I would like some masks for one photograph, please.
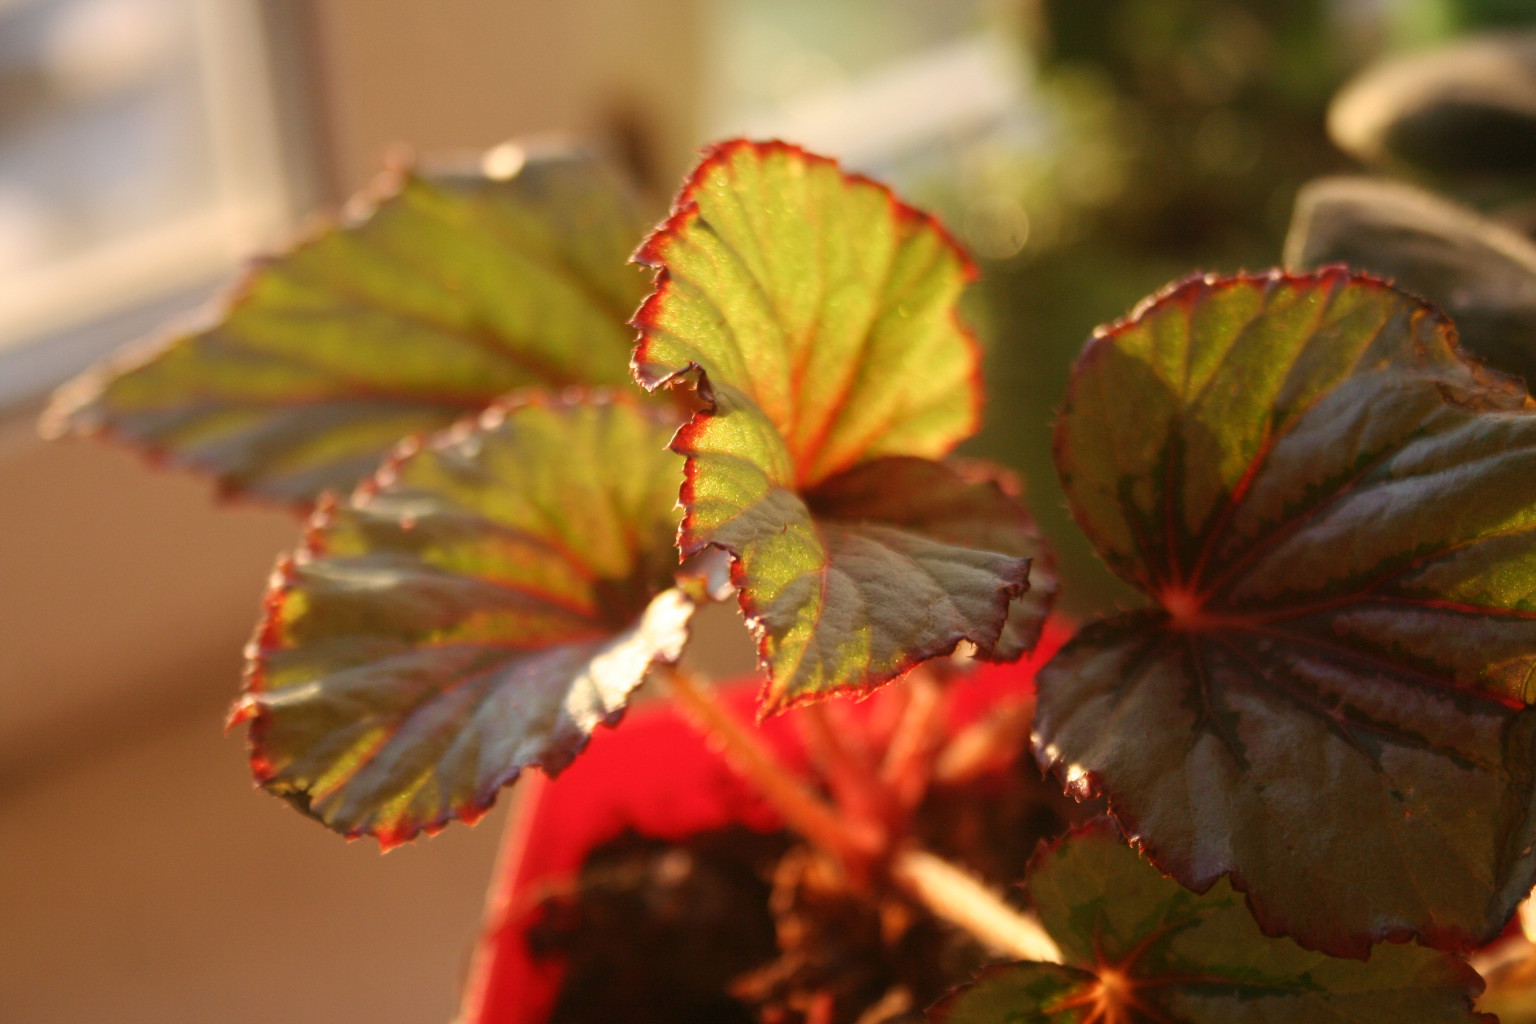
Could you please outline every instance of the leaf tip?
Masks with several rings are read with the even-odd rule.
[[[387,826],[376,828],[370,833],[376,841],[381,854],[387,854],[403,845],[415,837],[416,831],[407,826]],[[353,839],[360,838],[360,834],[348,834],[347,839]]]
[[[269,757],[259,749],[253,747],[250,751],[248,757],[248,763],[256,787],[266,788],[277,775],[276,767]]]
[[[38,434],[45,440],[57,440],[64,437],[89,434],[100,427],[100,416],[89,416],[88,410],[100,396],[103,382],[99,374],[89,371],[62,385],[55,390],[37,421]]]
[[[261,712],[259,699],[255,693],[248,692],[241,695],[231,706],[226,715],[224,726],[226,734],[257,717]]]

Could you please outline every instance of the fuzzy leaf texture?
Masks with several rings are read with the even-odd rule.
[[[367,476],[403,436],[444,428],[514,388],[623,384],[632,337],[625,323],[645,293],[644,278],[623,263],[645,226],[625,181],[590,157],[560,152],[533,153],[510,179],[464,174],[427,179],[414,173],[387,173],[344,222],[255,265],[205,326],[107,362],[61,390],[43,421],[45,433],[107,433],[168,461],[214,475],[224,491],[305,506],[326,489],[345,490]]]
[[[977,343],[957,317],[955,303],[975,270],[938,223],[901,203],[885,188],[788,144],[732,141],[713,147],[685,184],[671,216],[643,245],[636,258],[657,269],[656,289],[633,321],[642,333],[632,361],[637,378],[646,388],[692,386],[703,408],[679,433],[672,447],[687,457],[680,545],[686,555],[713,545],[732,554],[734,580],[768,674],[761,710],[768,712],[842,691],[863,692],[969,639],[984,656],[1015,656],[1036,637],[1051,585],[1043,572],[1035,576],[1036,601],[1021,601],[1040,542],[1021,506],[998,484],[936,461],[975,429],[980,401]],[[976,547],[960,521],[985,529],[986,546]]]
[[[1458,958],[1416,946],[1378,945],[1366,963],[1305,950],[1290,940],[1265,937],[1247,911],[1241,894],[1222,881],[1200,896],[1159,875],[1100,820],[1040,851],[1030,872],[1029,890],[1044,925],[1064,952],[1065,964],[1020,963],[995,966],[929,1011],[934,1024],[1289,1024],[1303,1021],[1369,1024],[1496,1024],[1493,1017],[1472,1011],[1472,1000],[1483,988],[1477,974]]]
[[[1536,668],[1536,417],[1524,389],[1464,360],[1449,322],[1434,309],[1375,280],[1337,268],[1310,274],[1187,279],[1091,340],[1073,371],[1056,438],[1058,467],[1074,514],[1108,563],[1158,604],[1089,624],[1040,673],[1035,740],[1037,756],[1080,792],[1102,791],[1123,828],[1163,871],[1201,892],[1229,873],[1267,931],[1340,955],[1364,956],[1373,940],[1413,936],[1438,947],[1463,948],[1493,937],[1535,881],[1532,756],[1536,751],[1536,713],[1526,709]]]
[[[375,835],[386,848],[456,818],[474,820],[491,804],[498,789],[531,765],[555,774],[578,754],[597,725],[614,723],[652,663],[679,657],[693,605],[673,584],[677,458],[664,448],[672,426],[627,400],[592,397],[587,401],[535,399],[484,413],[477,426],[454,429],[395,459],[346,506],[321,505],[303,550],[279,564],[250,654],[246,690],[231,717],[250,722],[251,766],[260,784],[339,832]]]

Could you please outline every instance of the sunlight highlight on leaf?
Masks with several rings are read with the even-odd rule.
[[[769,674],[763,713],[841,692],[861,693],[969,639],[984,657],[1016,657],[1034,638],[1054,587],[1045,572],[1034,575],[1035,600],[1015,603],[1031,584],[1031,563],[1041,544],[1020,504],[995,483],[935,462],[975,429],[980,401],[977,346],[954,307],[974,268],[938,223],[898,201],[887,189],[788,144],[737,141],[713,146],[683,188],[671,217],[643,245],[636,258],[658,269],[655,291],[634,319],[642,334],[633,359],[636,378],[647,388],[692,387],[704,408],[678,433],[672,448],[687,456],[680,544],[686,555],[714,545],[731,553],[741,602]],[[932,496],[923,515],[907,515],[904,504],[922,505]],[[982,536],[956,528],[984,524]]]
[[[664,449],[671,425],[627,401],[594,396],[587,401],[538,399],[490,410],[474,425],[458,428],[396,458],[348,505],[320,507],[303,550],[279,565],[250,655],[246,691],[232,718],[250,723],[252,769],[263,785],[339,832],[374,835],[387,847],[457,818],[471,820],[488,808],[498,790],[531,765],[556,773],[581,751],[595,727],[614,722],[653,662],[677,660],[694,604],[671,584],[676,567],[674,498],[679,460]]]
[[[645,226],[626,182],[592,157],[564,152],[530,152],[510,179],[468,174],[428,179],[409,172],[386,174],[347,220],[255,265],[204,325],[108,362],[61,390],[44,420],[45,432],[113,435],[166,461],[212,474],[224,491],[304,506],[325,490],[346,490],[373,471],[384,454],[406,435],[441,429],[515,388],[622,384],[631,337],[624,324],[644,294],[644,278],[623,263]]]
[[[1460,959],[1414,946],[1378,945],[1367,963],[1307,951],[1290,940],[1265,937],[1247,911],[1241,894],[1222,881],[1202,895],[1187,891],[1140,859],[1101,818],[1038,853],[1030,870],[1028,888],[1041,920],[1066,955],[1065,964],[1023,963],[996,965],[929,1011],[934,1024],[1271,1024],[1282,1021],[1346,1021],[1356,1024],[1494,1024],[1493,1018],[1472,1011],[1472,999],[1483,989],[1480,978]]]

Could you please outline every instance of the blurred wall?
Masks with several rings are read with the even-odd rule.
[[[0,411],[0,861],[0,1018],[6,1024],[163,1024],[167,1022],[432,1024],[453,1017],[504,813],[381,857],[369,843],[349,844],[250,786],[241,737],[221,735],[222,713],[238,687],[240,658],[273,557],[298,538],[299,523],[274,510],[217,507],[203,481],[153,470],[123,450],[77,442],[45,446],[32,434],[40,395]],[[700,0],[641,5],[599,0],[262,0],[275,29],[280,111],[309,150],[292,166],[313,168],[309,191],[336,200],[372,177],[389,148],[403,141],[423,153],[486,146],[522,132],[592,133],[655,180],[669,180],[689,162],[699,81]]]
[[[563,132],[597,138],[634,163],[650,183],[665,191],[691,160],[702,90],[703,0],[636,3],[619,0],[437,0],[430,3],[368,0],[287,0],[307,7],[318,61],[317,107],[334,196],[347,195],[370,178],[391,146],[406,141],[420,153],[489,146],[519,133]]]

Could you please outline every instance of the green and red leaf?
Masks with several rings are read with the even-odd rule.
[[[246,691],[231,717],[250,721],[251,766],[261,784],[339,832],[375,835],[387,847],[456,819],[473,819],[527,766],[556,773],[581,751],[595,727],[614,722],[654,661],[675,661],[686,639],[693,602],[674,588],[677,458],[664,448],[673,425],[628,401],[590,395],[586,401],[536,398],[487,410],[478,420],[403,451],[346,505],[321,504],[303,549],[279,565],[249,657]]]
[[[1376,946],[1368,963],[1307,951],[1291,940],[1265,937],[1246,909],[1241,894],[1222,881],[1204,894],[1191,893],[1143,862],[1101,818],[1038,854],[1029,875],[1029,890],[1042,922],[1064,952],[1065,964],[1025,963],[997,965],[929,1011],[934,1024],[1235,1024],[1337,1020],[1361,1024],[1495,1024],[1492,1017],[1472,1011],[1472,1001],[1483,988],[1480,977],[1458,958],[1412,945]]]
[[[680,546],[686,555],[714,545],[731,553],[742,608],[758,635],[761,659],[769,671],[763,713],[838,692],[863,692],[969,639],[984,656],[1016,655],[1037,629],[1050,584],[1039,586],[1036,602],[1019,602],[1006,640],[999,646],[1013,601],[1026,590],[1039,541],[1021,506],[996,486],[935,462],[975,429],[980,402],[977,343],[956,315],[955,303],[975,270],[938,223],[897,201],[887,189],[790,145],[732,141],[712,148],[684,186],[671,217],[643,245],[636,258],[658,269],[655,291],[635,317],[642,336],[632,359],[636,377],[646,388],[692,386],[702,407],[672,443],[687,458]],[[910,501],[927,511],[904,511]]]
[[[631,342],[625,322],[645,293],[645,282],[623,262],[645,226],[625,181],[590,156],[533,152],[510,179],[467,174],[429,179],[407,172],[386,174],[345,222],[257,264],[206,325],[104,363],[61,391],[44,420],[45,432],[109,433],[165,460],[213,474],[224,491],[304,506],[326,489],[346,490],[368,475],[400,438],[445,427],[514,388],[622,384]]]
[[[760,412],[778,439],[776,482],[804,490],[869,458],[892,455],[940,458],[977,429],[981,400],[980,353],[973,335],[957,316],[955,304],[976,270],[938,221],[900,202],[884,185],[842,171],[835,162],[783,143],[734,141],[713,146],[686,182],[670,216],[642,245],[635,259],[658,270],[655,289],[633,320],[643,334],[632,358],[637,379],[648,389],[677,384],[692,374],[706,403],[719,388],[735,389]]]
[[[1342,263],[1381,277],[1431,302],[1452,318],[1462,347],[1494,368],[1536,382],[1536,241],[1518,230],[1433,193],[1389,179],[1343,177],[1315,179],[1298,192],[1285,247],[1286,264],[1297,269]]]
[[[1464,360],[1449,322],[1432,308],[1375,280],[1334,268],[1313,274],[1188,279],[1093,338],[1075,369],[1057,432],[1057,460],[1074,514],[1110,565],[1157,600],[1159,606],[1088,625],[1040,674],[1036,753],[1080,792],[1102,791],[1125,830],[1162,870],[1202,892],[1229,874],[1266,928],[1335,954],[1364,956],[1372,940],[1415,936],[1433,945],[1460,949],[1496,934],[1535,881],[1536,713],[1525,709],[1536,667],[1536,416],[1523,389]]]
[[[733,554],[733,581],[770,673],[762,694],[762,715],[836,693],[861,693],[967,641],[991,657],[1004,645],[1014,658],[1037,639],[1054,584],[1045,572],[1032,577],[1031,564],[1041,545],[1031,521],[1016,500],[991,479],[974,479],[955,466],[909,457],[891,457],[864,463],[801,497],[785,489],[772,489],[750,507],[729,510],[708,541]],[[1031,585],[1040,587],[1035,601],[1018,600]],[[1011,623],[1021,635],[1003,636]]]

